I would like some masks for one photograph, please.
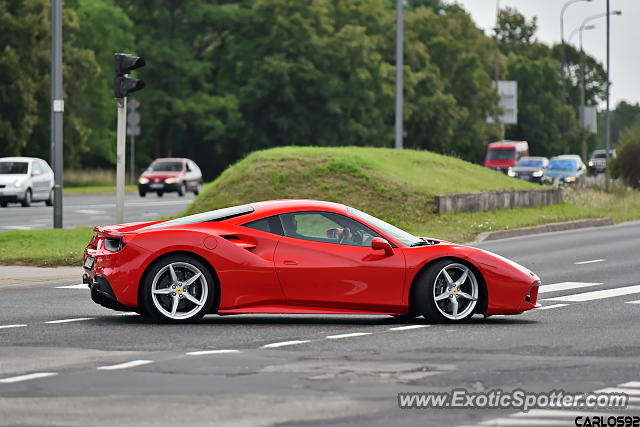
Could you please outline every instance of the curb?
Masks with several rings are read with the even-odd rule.
[[[514,237],[524,236],[544,233],[579,229],[584,228],[608,226],[615,224],[611,218],[607,217],[606,218],[588,219],[556,223],[551,223],[538,226],[527,227],[515,229],[490,232],[483,232],[478,235],[474,243],[478,243],[486,241],[496,240]]]

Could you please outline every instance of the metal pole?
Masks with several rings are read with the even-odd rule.
[[[135,164],[135,135],[131,135],[130,138],[130,182],[132,185],[135,184],[135,178],[134,174]]]
[[[62,57],[62,0],[52,0],[51,5],[52,52],[51,71],[52,103],[51,141],[52,139],[52,156],[54,172],[54,198],[53,221],[54,228],[63,228],[63,115],[64,111],[63,88]]]
[[[124,203],[125,171],[126,165],[125,161],[126,153],[126,117],[127,97],[123,98],[117,99],[117,158],[116,181],[116,223],[124,223]]]
[[[396,0],[396,27],[397,31],[396,38],[396,94],[395,117],[395,149],[403,149],[403,4],[404,0]]]
[[[605,142],[606,156],[605,183],[605,188],[608,192],[610,185],[609,163],[610,157],[610,82],[610,8],[610,0],[607,0],[606,5],[606,73],[606,105],[605,128]]]
[[[584,63],[583,40],[582,36],[584,28],[581,26],[579,31],[580,45],[580,122],[583,129],[586,125],[585,108],[585,82]],[[582,132],[582,152],[583,160],[586,161],[587,159],[587,153],[586,138]]]

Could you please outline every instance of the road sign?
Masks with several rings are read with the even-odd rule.
[[[140,124],[141,119],[140,114],[137,110],[141,104],[137,100],[132,98],[133,99],[128,100],[128,104],[127,127],[126,131],[127,135],[132,136],[139,136],[141,131]]]
[[[499,105],[503,111],[499,117],[498,115],[498,120],[501,125],[510,124],[517,124],[517,81],[511,81],[501,80],[497,82],[497,90],[500,98]],[[494,123],[494,118],[490,116],[487,120],[488,123]],[[494,88],[496,85],[494,81]]]

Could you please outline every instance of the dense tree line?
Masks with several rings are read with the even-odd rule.
[[[142,116],[142,134],[136,145],[140,167],[155,156],[188,156],[199,162],[209,179],[251,150],[280,145],[352,145],[391,146],[393,142],[395,62],[395,0],[64,0],[65,163],[72,168],[110,167],[115,162],[115,106],[111,89],[114,52],[131,52],[146,57],[148,65],[135,74],[147,81],[147,88],[137,95]],[[496,65],[500,78],[519,80],[519,125],[505,127],[506,138],[529,140],[533,154],[552,155],[565,151],[579,152],[584,141],[593,149],[598,141],[579,126],[577,116],[579,99],[578,50],[566,46],[566,106],[561,97],[560,46],[548,46],[535,40],[536,24],[512,9],[502,10],[494,35],[485,35],[462,8],[436,0],[409,0],[405,18],[405,130],[407,147],[428,149],[480,162],[487,143],[500,137],[503,131],[485,120],[498,112],[497,95],[492,87]],[[0,0],[0,155],[34,155],[49,159],[49,0]],[[604,73],[601,65],[587,55],[587,104],[599,103],[603,95]]]

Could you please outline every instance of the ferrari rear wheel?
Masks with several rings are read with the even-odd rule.
[[[214,303],[215,289],[214,280],[208,269],[199,261],[188,256],[174,255],[163,259],[154,266],[145,277],[142,290],[142,309],[152,317],[161,320],[173,322],[182,322],[196,320],[211,312]]]
[[[479,284],[473,269],[463,263],[452,260],[442,260],[431,266],[418,280],[416,292],[416,307],[425,318],[440,322],[454,322],[466,320],[474,314],[480,294]]]

